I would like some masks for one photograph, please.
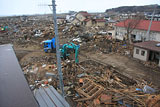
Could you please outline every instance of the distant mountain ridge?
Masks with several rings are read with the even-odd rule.
[[[108,12],[113,12],[126,13],[131,12],[132,13],[141,12],[152,13],[155,7],[155,5],[146,5],[142,6],[123,6],[115,8],[109,9],[108,8],[105,12],[107,13]],[[158,5],[156,9],[156,14],[160,14],[160,5]]]

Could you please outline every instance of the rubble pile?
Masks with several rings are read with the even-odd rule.
[[[110,66],[106,66],[92,60],[88,60],[81,62],[78,65],[73,62],[75,61],[66,60],[68,61],[62,62],[62,68],[64,80],[64,88],[67,98],[70,98],[77,106],[78,107],[87,106],[85,107],[110,106],[128,106],[126,107],[135,106],[141,106],[141,107],[149,105],[157,104],[160,97],[156,97],[159,91],[156,87],[151,84],[149,84],[143,80],[140,81],[134,80],[128,77],[123,75],[117,71],[114,67]],[[56,64],[36,64],[34,65],[25,67],[24,70],[31,87],[37,87],[40,85],[46,85],[50,84],[58,90],[59,90],[58,77],[57,69]],[[156,101],[150,96],[154,96],[158,99]]]
[[[4,33],[0,33],[0,37],[2,41],[0,41],[1,44],[12,43],[18,47],[19,46],[26,48],[30,46],[39,46],[39,48],[43,48],[42,47],[40,44],[43,40],[50,39],[54,37],[54,35],[53,22],[49,20],[35,20],[34,17],[29,17],[29,16],[24,18],[19,16],[20,17],[2,18],[1,19],[1,24],[0,26],[8,26],[9,29],[5,32]],[[82,26],[78,26],[64,23],[59,25],[59,35],[61,39],[66,39],[66,38],[72,42],[77,42],[83,46],[83,43],[86,51],[99,51],[105,53],[116,52],[121,53],[120,48],[123,45],[116,42],[113,43],[113,39],[107,34],[107,29],[105,28],[97,27],[93,27],[87,28]],[[131,52],[124,51],[126,52],[122,52],[122,54],[128,54]],[[127,50],[128,48],[124,49]]]
[[[89,41],[83,45],[82,43],[81,50],[88,52],[101,52],[106,54],[111,53],[117,53],[121,55],[127,55],[132,56],[133,54],[133,47],[132,45],[128,45],[123,41],[117,41],[109,36],[107,35],[103,36],[105,35],[101,36],[103,35],[94,35],[90,41]]]
[[[109,65],[103,64],[99,62],[86,59],[78,64],[77,64],[72,60],[63,60],[61,64],[62,66],[64,88],[66,96],[74,105],[72,106],[83,107],[99,107],[97,106],[106,107],[126,106],[129,107],[146,107],[144,106],[153,107],[160,107],[160,102],[159,89],[143,80],[131,78],[123,74],[114,67]],[[56,61],[56,57],[55,53],[45,53],[39,49],[44,48],[41,44],[42,41],[53,38],[54,34],[53,22],[48,20],[37,20],[29,16],[24,19],[21,17],[5,18],[1,18],[1,22],[0,26],[8,26],[8,29],[4,32],[0,32],[0,44],[13,43],[15,48],[19,47],[21,56],[23,60],[20,60],[21,68],[22,66],[25,75],[32,90],[40,87],[38,86],[43,86],[52,85],[58,91],[60,90]],[[85,53],[102,53],[107,54],[111,53],[116,54],[131,56],[133,55],[133,46],[128,44],[124,41],[118,41],[113,38],[107,34],[107,29],[98,27],[91,27],[87,28],[83,26],[77,25],[73,25],[64,23],[59,25],[59,31],[60,43],[73,42],[80,45],[80,56],[85,56]],[[147,66],[156,68],[156,64],[149,62],[140,62]],[[26,56],[30,53],[31,55]],[[29,48],[26,47],[33,47]]]
[[[56,62],[56,57],[55,56],[51,54],[52,55],[48,55],[46,56],[42,55],[39,57],[35,56],[29,57],[31,58],[23,59],[26,61],[21,61],[21,66],[23,67],[30,66],[36,64],[45,64],[43,63],[48,64],[55,64]]]
[[[45,39],[46,35],[48,40],[49,36],[51,38],[55,36],[53,36],[54,34],[53,27],[53,23],[52,21],[44,20],[43,21],[39,20],[33,20],[29,19],[29,16],[26,20],[22,20],[21,17],[8,17],[6,18],[1,18],[1,22],[0,26],[7,26],[8,28],[8,30],[4,32],[0,32],[1,44],[11,43],[19,45],[19,44],[23,44],[22,45],[27,43],[28,44],[32,43],[36,43],[36,44],[40,42]],[[41,38],[36,38],[39,37]]]

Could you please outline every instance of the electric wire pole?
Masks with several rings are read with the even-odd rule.
[[[61,60],[60,53],[59,44],[58,29],[57,21],[56,10],[55,0],[52,0],[53,15],[53,21],[55,33],[56,45],[56,49],[57,63],[58,70],[59,80],[59,84],[61,91],[63,98],[64,96],[64,87],[63,80],[63,76],[61,68]]]
[[[148,29],[148,30],[146,34],[146,41],[150,41],[150,31],[153,19],[157,5],[155,5],[154,11],[153,11],[150,23]]]

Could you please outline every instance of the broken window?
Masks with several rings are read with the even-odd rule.
[[[136,54],[139,54],[139,49],[136,49]]]
[[[141,55],[144,56],[145,55],[145,51],[141,51]]]
[[[108,33],[109,36],[112,36],[112,33]]]

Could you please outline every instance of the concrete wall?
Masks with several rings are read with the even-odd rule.
[[[116,23],[108,23],[108,26],[113,27],[114,27]]]
[[[63,24],[65,21],[65,19],[57,19],[57,23],[59,24]]]
[[[115,38],[115,30],[111,30],[107,32],[110,33],[112,34],[112,38]]]
[[[81,14],[79,12],[76,16],[76,18],[80,20],[81,21],[83,21],[87,18],[85,17]]]
[[[126,32],[127,33],[125,28],[121,27],[115,27],[115,34],[117,38],[117,39],[124,40],[122,39],[126,36]],[[131,34],[137,35],[136,36],[136,40],[141,40],[146,37],[147,30],[146,32],[146,30],[142,30],[134,29]],[[160,43],[160,32],[158,32],[150,31],[150,40],[159,41]]]
[[[78,24],[79,23],[80,25],[80,21],[79,20],[75,18],[71,23],[74,24]]]
[[[92,21],[91,20],[85,23],[87,24],[84,26],[88,27],[91,27],[92,25]]]
[[[98,22],[97,21],[96,26],[104,27],[105,26],[105,22]]]
[[[127,33],[125,28],[119,27],[115,27],[115,37],[120,40],[124,40],[122,39],[126,38],[126,33]]]
[[[134,46],[134,50],[133,57],[144,61],[148,61],[149,53],[149,51],[141,48],[135,47]],[[136,53],[136,49],[139,49],[139,54]],[[145,52],[144,56],[142,55],[141,54],[143,50]]]

